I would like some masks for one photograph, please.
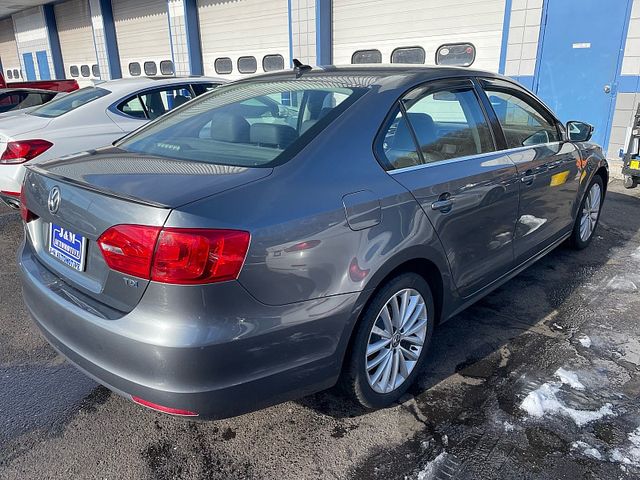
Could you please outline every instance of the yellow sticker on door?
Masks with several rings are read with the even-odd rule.
[[[636,170],[640,170],[640,161],[636,160],[634,160],[630,162],[630,168]]]
[[[553,175],[551,178],[550,186],[554,187],[555,186],[559,186],[564,184],[567,180],[570,172],[567,170],[568,171],[563,171]]]

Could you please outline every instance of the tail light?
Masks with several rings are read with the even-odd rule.
[[[24,223],[28,223],[36,218],[35,214],[34,214],[29,210],[27,205],[24,185],[23,185],[20,192],[19,196],[20,204],[20,214],[22,219]]]
[[[40,155],[53,146],[53,144],[45,140],[37,139],[29,140],[11,141],[7,143],[6,148],[0,157],[0,164],[20,164],[30,160]]]
[[[182,284],[204,284],[236,279],[240,272],[248,249],[250,237],[248,232],[232,230],[166,228],[134,225],[117,225],[105,231],[98,240],[98,244],[109,267],[123,273],[163,283]]]

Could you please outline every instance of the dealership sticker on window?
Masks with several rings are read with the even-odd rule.
[[[591,48],[591,43],[587,42],[583,42],[585,43],[573,43],[572,48],[575,49],[587,49]]]

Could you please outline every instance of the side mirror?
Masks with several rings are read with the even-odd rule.
[[[578,121],[569,121],[566,125],[566,129],[570,140],[576,142],[586,142],[590,140],[592,136],[594,130],[593,126],[587,123]]]

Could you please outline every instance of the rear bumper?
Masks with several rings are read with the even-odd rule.
[[[180,298],[159,294],[161,289],[151,283],[140,304],[132,311],[117,318],[104,318],[95,310],[83,308],[82,293],[65,284],[42,265],[32,254],[29,246],[22,246],[19,256],[24,298],[28,311],[52,346],[88,375],[117,393],[129,398],[135,396],[160,405],[196,412],[201,418],[212,419],[230,417],[327,388],[335,383],[340,372],[357,293],[277,307],[260,304],[236,282],[227,282],[203,288],[179,287]],[[185,317],[170,313],[184,311]]]
[[[18,193],[20,192],[25,172],[25,168],[23,164],[18,164],[16,165],[0,165],[0,192],[13,192]]]

